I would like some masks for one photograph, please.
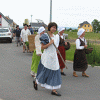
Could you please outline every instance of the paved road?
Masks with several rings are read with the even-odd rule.
[[[32,83],[33,79],[30,74],[30,70],[31,64],[32,53],[22,53],[22,46],[17,48],[14,42],[12,44],[8,43],[0,43],[0,99],[7,100],[100,100],[100,69],[96,67],[95,68],[89,67],[87,71],[87,75],[88,74],[91,76],[88,78],[83,77],[82,78],[81,73],[77,73],[79,77],[76,78],[72,76],[73,69],[72,68],[72,63],[68,62],[67,64],[68,68],[63,71],[68,75],[62,77],[62,86],[60,90],[57,91],[63,95],[60,97],[52,96],[50,93],[52,92],[49,90],[47,90],[39,86],[39,90],[37,91],[34,90],[33,85]]]

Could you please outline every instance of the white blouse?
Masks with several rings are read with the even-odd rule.
[[[56,46],[58,47],[59,46],[60,38],[59,34],[56,34],[56,42],[57,40]],[[64,39],[64,36],[62,34],[61,38]]]
[[[36,35],[35,38],[35,43],[36,53],[37,55],[42,54],[41,50],[41,46],[40,39],[39,40],[40,36],[38,35]]]
[[[75,42],[76,44],[76,49],[84,49],[84,46],[80,46],[80,40],[78,39],[77,38]],[[83,42],[84,40],[85,39],[85,45],[87,45],[87,43],[86,39],[83,37],[84,38],[80,38]]]
[[[21,37],[23,41],[24,42],[28,41],[28,35],[32,35],[31,34],[29,29],[24,30],[26,29],[22,29],[21,33]]]

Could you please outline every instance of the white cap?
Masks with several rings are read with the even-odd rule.
[[[38,29],[38,31],[39,36],[41,32],[45,31],[45,28],[43,26]]]
[[[59,27],[58,30],[58,32],[60,32],[66,29],[63,27]]]
[[[81,36],[85,30],[82,28],[80,28],[77,33],[78,36]]]

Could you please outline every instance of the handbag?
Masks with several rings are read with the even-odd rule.
[[[63,47],[64,45],[65,50],[69,50],[70,48],[70,43],[68,41],[66,46],[65,43],[64,38],[63,40],[60,36],[60,43]]]
[[[70,43],[68,41],[66,46],[64,41],[64,46],[65,50],[69,50],[70,48]]]

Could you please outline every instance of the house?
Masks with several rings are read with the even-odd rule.
[[[81,27],[82,28],[86,31],[84,32],[92,32],[93,30],[92,26],[91,25],[91,24],[86,21],[84,21],[84,22],[79,24],[78,29],[78,31]]]
[[[17,24],[13,21],[13,24],[10,26],[14,29],[16,29]],[[8,17],[10,16],[5,16],[8,20],[12,20]]]
[[[35,23],[30,23],[31,27],[36,31],[38,30],[38,28],[42,26],[45,27],[46,31],[47,29],[47,25],[43,22],[33,22]]]
[[[4,16],[0,11],[0,27],[8,27],[12,29],[16,27],[16,23],[14,22],[13,22],[12,18],[11,20],[8,16]]]

